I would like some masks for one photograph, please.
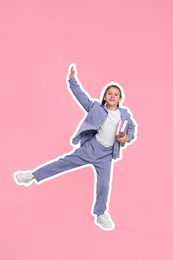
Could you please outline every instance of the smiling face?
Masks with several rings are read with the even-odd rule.
[[[118,105],[122,98],[121,97],[121,93],[119,89],[117,87],[111,86],[112,87],[108,87],[104,96],[104,100],[106,104],[108,109],[112,110],[116,110],[117,106]]]

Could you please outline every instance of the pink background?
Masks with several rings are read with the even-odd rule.
[[[172,28],[173,20],[172,11],[173,5],[171,0],[160,1],[152,0],[142,1],[134,0],[118,1],[40,0],[32,1],[0,0],[0,118],[1,122],[0,151],[0,260],[58,259],[65,260],[69,259],[166,260],[173,260],[173,215],[172,200],[173,196],[172,153],[172,95],[173,43]],[[110,204],[110,212],[117,225],[116,230],[109,232],[103,231],[93,224],[93,219],[90,214],[93,196],[93,173],[91,167],[78,170],[42,184],[38,186],[34,184],[29,187],[17,186],[13,179],[13,173],[17,170],[32,169],[45,162],[71,151],[70,139],[83,115],[83,112],[73,99],[67,89],[65,80],[68,67],[73,61],[78,69],[78,76],[84,87],[91,96],[99,98],[103,86],[110,81],[118,81],[124,88],[126,94],[125,105],[130,107],[139,126],[138,140],[124,151],[122,160],[115,164],[112,194]]]

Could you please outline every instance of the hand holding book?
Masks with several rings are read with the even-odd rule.
[[[124,120],[120,120],[117,127],[116,134],[116,140],[122,145],[120,146],[124,146],[126,142],[130,141],[129,140],[127,135],[126,134],[128,127],[128,121],[126,120],[122,121]]]
[[[127,137],[126,132],[124,136],[125,137],[116,137],[116,140],[122,144],[123,143],[125,143],[129,141],[128,136]]]

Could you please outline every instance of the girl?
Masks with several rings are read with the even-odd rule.
[[[90,163],[95,171],[96,182],[95,180],[95,197],[92,210],[92,214],[95,216],[94,223],[104,230],[111,230],[116,226],[108,213],[108,205],[110,196],[112,164],[112,159],[116,159],[120,158],[120,144],[132,141],[135,136],[135,124],[126,108],[119,108],[119,104],[122,99],[122,92],[118,85],[112,84],[107,87],[103,95],[102,103],[101,104],[97,101],[91,100],[79,84],[76,75],[77,71],[74,65],[69,66],[69,75],[68,80],[70,89],[77,100],[80,104],[87,112],[87,116],[80,126],[77,132],[72,140],[73,144],[77,144],[80,140],[80,147],[75,150],[71,153],[62,157],[52,161],[45,165],[33,171],[21,172],[15,172],[14,177],[17,184],[22,185],[20,184],[29,185],[34,181],[39,182],[54,176],[55,175]],[[117,125],[120,119],[124,120],[128,120],[128,128],[124,138],[115,138],[115,136]]]

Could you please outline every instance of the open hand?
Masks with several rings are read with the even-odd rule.
[[[69,76],[69,79],[75,77],[76,72],[74,68],[74,66],[72,66],[71,69]]]

